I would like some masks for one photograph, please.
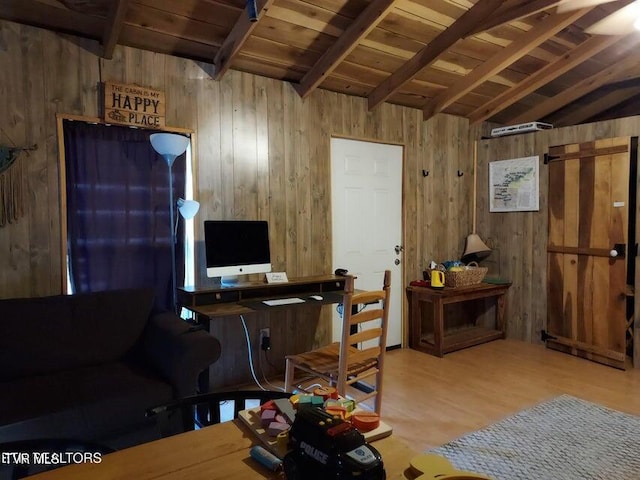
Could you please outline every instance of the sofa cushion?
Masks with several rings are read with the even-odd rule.
[[[141,335],[152,309],[154,293],[152,289],[123,289],[83,294],[17,299],[0,300],[0,381],[6,380],[115,361],[131,349]]]
[[[48,437],[62,437],[95,440],[129,430],[134,426],[142,426],[150,421],[145,417],[145,410],[156,405],[168,402],[174,397],[172,387],[147,372],[123,362],[114,362],[107,364],[53,373],[45,376],[34,376],[0,383],[0,417],[0,438],[6,441]]]

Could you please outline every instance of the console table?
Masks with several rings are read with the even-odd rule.
[[[418,350],[441,357],[446,353],[482,343],[505,337],[504,321],[505,303],[505,296],[510,284],[495,285],[482,283],[477,285],[464,287],[437,289],[425,287],[410,286],[405,289],[408,301],[410,331],[409,340],[410,348]],[[481,299],[495,299],[495,328],[489,328],[477,325],[477,315],[468,322],[468,326],[451,332],[446,331],[445,305],[464,302],[469,302]],[[432,321],[432,328],[430,332],[422,326]]]

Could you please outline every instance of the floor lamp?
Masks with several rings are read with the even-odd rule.
[[[171,244],[171,275],[172,307],[175,312],[177,307],[176,270],[176,255],[175,250],[176,240],[174,213],[175,204],[173,194],[173,180],[172,167],[174,162],[177,157],[185,152],[189,143],[190,139],[182,135],[169,133],[155,133],[150,135],[150,142],[155,151],[164,158],[168,166],[169,178],[169,202],[170,222]]]
[[[473,162],[473,187],[472,210],[472,233],[467,236],[465,243],[465,249],[462,255],[461,260],[466,263],[470,261],[477,261],[486,258],[491,253],[491,249],[487,246],[476,232],[476,212],[477,168],[477,141],[474,141]]]

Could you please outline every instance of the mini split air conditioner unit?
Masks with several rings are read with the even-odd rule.
[[[491,130],[491,137],[497,137],[521,133],[526,133],[548,129],[552,129],[554,125],[550,124],[541,122],[530,122],[516,125],[495,128]]]

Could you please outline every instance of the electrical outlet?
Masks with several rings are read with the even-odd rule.
[[[267,351],[265,350],[270,350],[271,346],[270,335],[270,328],[262,328],[260,331],[260,340],[259,344],[261,349]]]

